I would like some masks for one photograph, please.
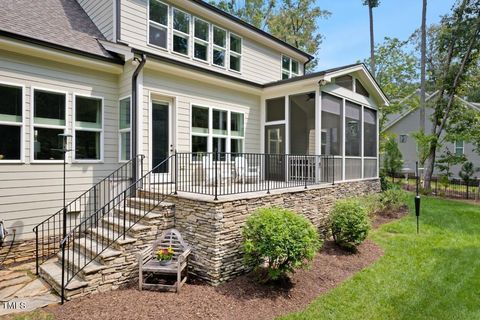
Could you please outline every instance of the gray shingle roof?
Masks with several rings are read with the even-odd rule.
[[[0,0],[0,30],[10,33],[65,47],[106,58],[114,58],[99,43],[97,39],[105,40],[104,37],[85,12],[75,0]]]

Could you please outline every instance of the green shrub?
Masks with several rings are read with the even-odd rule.
[[[382,202],[380,201],[381,193],[375,193],[359,198],[358,201],[362,201],[361,202],[366,211],[369,216],[372,216],[380,212],[384,209],[382,205]]]
[[[406,206],[408,199],[408,193],[400,188],[396,188],[388,189],[381,193],[379,198],[380,204],[382,211],[397,211]]]
[[[370,229],[370,222],[366,208],[357,200],[354,199],[338,200],[334,206],[331,215],[331,226],[332,234],[336,243],[346,249],[355,251],[357,246],[363,242],[366,238]]]
[[[394,187],[394,184],[388,180],[388,178],[384,171],[382,169],[382,171],[380,174],[380,178],[381,190],[384,191],[390,189]]]
[[[256,211],[247,221],[243,231],[245,259],[247,264],[255,267],[257,270],[267,263],[266,273],[263,277],[262,281],[276,280],[286,276],[287,273],[292,272],[296,269],[308,266],[308,261],[311,261],[322,244],[316,229],[311,222],[304,217],[297,214],[291,211],[279,208],[264,208]]]

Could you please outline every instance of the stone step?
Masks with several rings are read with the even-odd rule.
[[[122,231],[123,229],[124,222],[123,218],[117,217],[106,217],[102,219],[111,226],[113,227],[112,230],[118,230]],[[133,221],[127,219],[126,222],[126,228],[128,229],[130,225],[131,227],[129,230],[135,233],[136,232],[146,231],[151,230],[151,226],[148,226],[140,223],[136,223]]]
[[[132,197],[126,200],[129,207],[136,208],[142,208],[161,212],[163,209],[174,208],[175,205],[173,203],[166,201],[162,201],[158,199],[152,199],[144,197]],[[161,201],[160,203],[158,202]]]
[[[80,274],[85,275],[92,274],[107,268],[109,267],[91,259],[95,257],[93,256],[85,255],[78,250],[74,250],[70,249],[65,251],[66,262],[68,261],[71,267],[76,271],[80,270]],[[62,255],[60,251],[57,255],[59,264],[61,263]]]
[[[135,209],[137,208],[127,206],[125,209],[116,209],[115,212],[119,217],[123,217],[123,213],[125,212],[127,217],[129,216],[136,217],[141,217],[142,219],[142,223],[148,224],[151,220],[161,219],[164,215],[164,214],[156,212],[150,212],[146,215],[145,216],[145,211],[142,209]]]
[[[128,244],[135,243],[136,239],[126,235],[124,240],[123,235],[115,231],[105,228],[94,228],[88,231],[92,236],[90,237],[97,239],[98,236],[98,241],[103,241],[104,243],[108,241],[110,243],[114,242],[116,244],[120,246]]]
[[[102,242],[98,240],[98,242],[91,238],[81,238],[75,240],[75,245],[78,246],[80,251],[85,251],[89,254],[98,254],[99,253],[98,257],[103,260],[109,259],[120,256],[122,253],[121,251],[115,250],[110,247],[104,246]]]
[[[41,265],[40,266],[39,270],[42,277],[45,280],[59,293],[61,292],[61,285],[62,269],[60,264],[56,260],[52,262],[52,260]],[[76,290],[88,286],[88,282],[81,280],[81,277],[75,276],[68,284],[65,289],[68,291]],[[67,273],[65,273],[65,282],[67,279]]]

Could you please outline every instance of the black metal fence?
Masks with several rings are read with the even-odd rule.
[[[458,179],[451,179],[447,182],[438,177],[432,177],[431,184],[431,192],[433,195],[450,198],[473,200],[480,200],[480,179],[476,179],[470,180],[467,184],[465,181]],[[415,179],[414,175],[409,175],[406,180],[405,176],[402,178],[399,177],[394,180],[400,182],[405,189],[409,191],[415,191]]]
[[[178,191],[198,194],[211,195],[216,199],[220,196],[250,192],[267,191],[284,188],[301,187],[324,183],[334,183],[335,165],[341,164],[341,159],[330,156],[250,153],[222,153],[218,152],[204,153],[189,153],[176,153],[174,180],[175,179]],[[168,168],[163,168],[166,173]]]

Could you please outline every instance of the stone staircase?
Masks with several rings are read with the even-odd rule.
[[[103,292],[115,289],[136,277],[138,268],[136,255],[142,250],[150,245],[163,230],[173,227],[175,204],[164,201],[157,205],[159,201],[138,197],[128,198],[124,210],[115,209],[114,214],[107,217],[102,218],[101,227],[87,229],[83,238],[75,239],[65,255],[66,259],[70,257],[70,265],[75,272],[80,271],[68,284],[65,289],[65,298],[69,300],[96,292]],[[56,292],[61,293],[62,263],[62,253],[58,252],[57,256],[40,265],[39,272],[40,276],[50,284]],[[124,213],[132,219],[132,224],[141,217],[141,220],[134,224],[124,237],[117,231],[122,230]],[[90,256],[94,256],[101,252],[94,260],[89,263]],[[110,243],[117,238],[114,243],[107,247],[106,243]],[[151,211],[143,218],[142,217],[147,211]]]

